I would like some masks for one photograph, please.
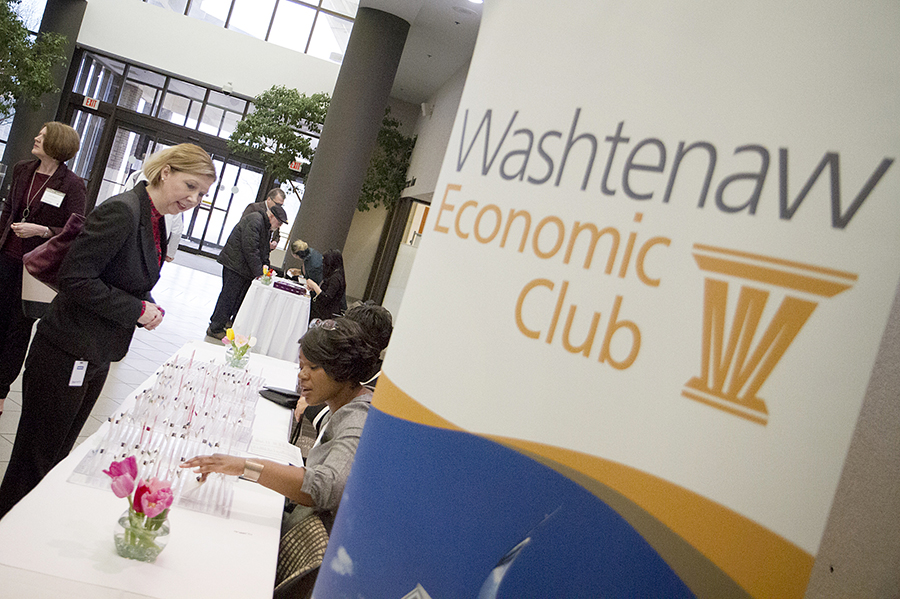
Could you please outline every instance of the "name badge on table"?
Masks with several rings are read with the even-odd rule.
[[[78,360],[74,362],[73,370],[69,382],[69,386],[76,387],[82,386],[85,378],[86,370],[88,363],[87,361]]]
[[[47,188],[44,192],[41,201],[55,207],[60,207],[65,195],[64,193],[59,191]]]

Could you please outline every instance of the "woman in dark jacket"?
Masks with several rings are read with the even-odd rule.
[[[85,214],[85,186],[81,179],[63,163],[74,157],[80,146],[79,134],[70,126],[57,122],[44,123],[34,142],[32,152],[34,160],[20,162],[15,165],[8,198],[0,215],[0,415],[12,383],[18,376],[25,358],[34,320],[24,315],[22,308],[22,256],[61,231],[72,213]]]
[[[345,296],[346,286],[342,255],[339,250],[329,250],[323,254],[323,281],[320,287],[313,279],[306,279],[307,286],[314,294],[311,301],[310,312],[310,319],[328,319],[338,317],[346,307],[346,301]]]
[[[26,361],[23,382],[22,412],[9,465],[0,490],[0,518],[41,481],[50,470],[70,452],[103,387],[111,362],[124,358],[137,325],[153,331],[162,321],[165,312],[153,302],[150,292],[157,280],[166,255],[165,214],[177,214],[196,207],[215,180],[215,167],[206,152],[193,144],[181,144],[152,155],[143,166],[148,181],[99,205],[88,215],[83,232],[77,237],[62,264],[59,275],[59,292],[40,321]]]

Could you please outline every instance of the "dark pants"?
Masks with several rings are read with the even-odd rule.
[[[210,329],[214,332],[224,332],[228,323],[233,322],[251,284],[252,280],[241,275],[235,271],[223,266],[223,272],[222,276],[223,284],[216,306],[210,320]]]
[[[3,254],[0,254],[0,398],[7,398],[12,382],[18,377],[25,359],[33,325],[35,320],[24,315],[22,307],[22,263]]]
[[[109,363],[89,363],[83,384],[77,387],[69,385],[76,357],[62,350],[38,333],[35,337],[26,361],[23,382],[22,412],[10,461],[0,489],[0,518],[37,485],[52,468],[69,454],[103,387],[109,370]]]

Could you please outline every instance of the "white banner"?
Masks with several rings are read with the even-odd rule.
[[[422,241],[384,368],[391,388],[379,387],[374,406],[395,417],[489,437],[522,450],[604,498],[589,481],[613,490],[674,532],[751,595],[801,596],[819,544],[900,272],[900,130],[895,122],[900,111],[900,6],[895,2],[688,2],[487,2],[479,39]],[[740,556],[748,533],[762,545],[781,543],[783,578],[769,586],[758,573],[772,566],[761,553]],[[696,594],[699,588],[668,558],[668,562]],[[714,521],[730,528],[697,533]],[[606,501],[641,532],[636,520]]]

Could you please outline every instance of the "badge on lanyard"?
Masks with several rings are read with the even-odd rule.
[[[60,207],[65,196],[66,195],[62,192],[48,188],[44,192],[42,196],[41,201],[42,202],[55,207]]]
[[[88,365],[87,361],[79,360],[75,361],[69,383],[69,387],[82,387],[85,378],[86,370]]]

